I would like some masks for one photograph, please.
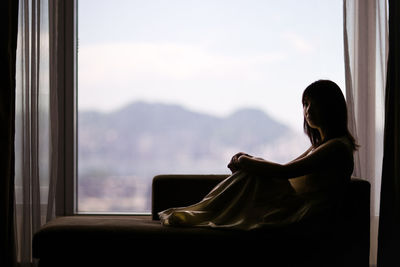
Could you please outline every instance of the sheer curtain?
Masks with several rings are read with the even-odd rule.
[[[42,0],[20,0],[19,7],[18,37],[16,67],[15,133],[15,187],[17,260],[20,266],[30,266],[35,263],[32,259],[32,236],[44,223],[54,217],[54,190],[56,182],[57,154],[57,116],[53,115],[57,90],[54,86],[55,76],[54,47],[50,45],[50,38],[54,38],[54,28],[55,18],[53,14],[54,9],[53,5],[54,1]]]
[[[383,146],[384,104],[384,94],[386,74],[388,34],[387,17],[387,0],[344,0],[344,48],[345,62],[346,96],[349,108],[349,125],[360,146],[359,150],[355,156],[355,169],[353,175],[368,180],[371,184],[371,246],[370,261],[372,265],[376,265],[378,216],[379,210],[379,200]]]

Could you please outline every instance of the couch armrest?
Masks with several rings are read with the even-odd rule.
[[[152,216],[153,220],[159,220],[158,213],[159,212],[168,208],[175,207],[187,206],[198,202],[222,180],[229,176],[228,174],[187,174],[189,175],[181,174],[166,174],[164,175],[158,175],[153,178],[152,185]]]
[[[347,258],[351,259],[348,266],[369,266],[370,240],[370,202],[371,186],[369,182],[356,177],[352,177],[347,191],[345,195],[345,200],[343,212],[344,225],[343,234],[346,236],[348,240],[346,252],[349,254]]]

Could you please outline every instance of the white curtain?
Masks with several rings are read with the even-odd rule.
[[[20,0],[19,11],[18,37],[16,71],[16,103],[15,134],[15,183],[17,246],[17,260],[20,266],[31,266],[37,264],[32,259],[32,236],[44,223],[54,217],[54,191],[56,182],[57,156],[58,131],[56,105],[55,99],[57,95],[54,87],[55,81],[55,52],[54,47],[50,46],[50,38],[54,38],[54,24],[53,5],[53,0]]]
[[[368,180],[371,184],[371,246],[370,261],[372,265],[376,265],[377,235],[380,185],[383,150],[384,101],[384,94],[386,74],[388,36],[387,15],[387,0],[344,0],[344,48],[345,64],[346,94],[349,110],[349,126],[360,147],[355,156],[355,169],[353,175]]]

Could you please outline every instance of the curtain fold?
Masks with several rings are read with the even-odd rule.
[[[14,206],[14,138],[15,129],[14,127],[15,109],[15,78],[16,58],[18,14],[18,0],[8,0],[0,2],[0,35],[3,39],[0,43],[0,62],[1,66],[0,79],[1,86],[0,91],[0,169],[0,258],[0,266],[14,266],[16,259],[15,247]]]
[[[343,4],[345,77],[346,81],[346,97],[349,114],[349,127],[360,146],[355,155],[355,167],[353,175],[369,181],[371,185],[371,243],[370,262],[376,265],[377,235],[381,167],[383,148],[383,125],[384,121],[383,110],[383,99],[386,77],[387,49],[388,38],[387,23],[387,0],[344,0]]]
[[[58,0],[51,0],[48,3],[49,41],[49,96],[49,104],[50,102],[49,111],[49,130],[51,134],[49,148],[49,155],[51,162],[49,168],[49,184],[47,202],[46,222],[54,218],[56,214],[55,204],[56,194],[56,188],[58,181],[58,161],[60,158],[59,149],[59,119],[58,90],[57,86],[58,82],[57,68],[58,40],[59,36],[56,31],[59,27],[58,23],[59,5],[63,2]]]
[[[53,144],[58,142],[58,120],[51,113],[57,105],[57,101],[51,96],[56,95],[55,75],[57,68],[52,60],[55,56],[53,47],[58,44],[49,42],[57,30],[49,24],[54,23],[56,15],[53,10],[49,8],[55,2],[47,0],[21,0],[19,5],[18,40],[16,62],[15,136],[15,197],[17,260],[19,266],[33,266],[37,264],[32,257],[32,238],[35,232],[46,222],[55,217],[54,208],[55,194],[51,188],[55,188],[58,158],[57,146]]]
[[[385,102],[384,150],[382,173],[381,196],[379,225],[378,246],[378,267],[400,266],[400,200],[400,4],[398,0],[389,0],[389,52]]]

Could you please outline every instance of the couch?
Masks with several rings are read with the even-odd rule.
[[[211,266],[232,264],[250,266],[369,266],[370,226],[370,183],[352,176],[341,206],[325,212],[311,219],[273,229],[259,229],[248,231],[228,229],[215,229],[195,227],[178,227],[162,226],[156,213],[170,207],[186,206],[199,201],[218,183],[228,175],[159,175],[153,178],[152,189],[152,206],[151,215],[81,215],[58,217],[44,225],[33,237],[33,257],[38,260],[40,267],[53,266],[135,266],[163,264],[170,266],[205,265]]]

